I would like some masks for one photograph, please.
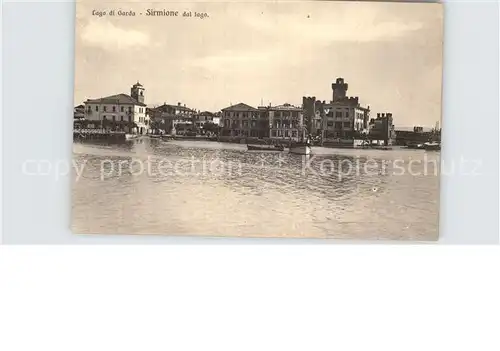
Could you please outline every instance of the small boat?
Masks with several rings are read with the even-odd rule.
[[[311,154],[312,146],[311,142],[305,141],[307,142],[300,142],[292,143],[290,146],[289,152],[294,154],[307,155]]]
[[[138,137],[138,135],[136,134],[127,134],[129,133],[125,134],[125,138],[126,140],[130,140],[137,139]]]
[[[427,151],[438,151],[442,148],[441,147],[440,143],[434,142],[427,142],[423,144],[423,148]]]
[[[248,151],[284,151],[284,146],[280,145],[251,145],[247,144],[247,147]]]
[[[408,144],[407,142],[406,148],[411,149],[424,149],[424,144],[420,143],[409,142]]]
[[[292,142],[289,147],[289,152],[293,154],[306,155],[310,155],[312,150],[312,144],[310,136],[306,138],[306,129],[307,128],[303,127],[302,131],[302,135],[299,142]]]

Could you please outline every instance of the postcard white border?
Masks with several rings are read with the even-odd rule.
[[[71,159],[71,119],[73,104],[74,40],[75,5],[72,1],[41,2],[9,1],[3,4],[3,113],[2,123],[3,243],[8,244],[125,244],[140,243],[157,244],[202,243],[210,244],[221,243],[241,244],[284,243],[295,244],[352,243],[342,240],[206,238],[159,236],[74,236],[69,229],[71,203],[69,178],[31,177],[22,174],[21,165],[24,160],[33,158],[50,160]],[[499,68],[498,3],[493,1],[448,1],[445,5],[445,39],[443,117],[443,159],[478,158],[482,161],[481,176],[456,175],[441,180],[440,244],[469,244],[498,243],[499,148],[498,143],[499,90],[498,86]]]

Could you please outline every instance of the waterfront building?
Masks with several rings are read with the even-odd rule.
[[[378,140],[383,141],[385,146],[392,145],[396,138],[396,134],[394,129],[392,113],[377,113],[377,118],[375,119],[372,118],[369,123],[369,131],[368,135],[369,139],[374,140]]]
[[[299,140],[301,136],[301,132],[303,124],[303,111],[301,107],[294,106],[286,102],[285,104],[276,106],[270,106],[266,108],[268,124],[270,128],[269,134],[271,138],[276,139]]]
[[[243,103],[238,103],[238,104],[227,107],[221,110],[222,112],[222,136],[241,137],[259,137],[257,138],[269,137],[269,122],[267,110],[266,108],[258,109]]]
[[[305,122],[307,128],[310,134],[318,136],[321,135],[325,138],[353,138],[367,132],[370,113],[370,106],[364,107],[359,103],[359,97],[351,97],[347,96],[348,85],[343,78],[337,78],[335,83],[332,84],[332,100],[328,103],[325,101],[316,100],[316,97],[303,97],[303,106]]]
[[[214,113],[207,111],[202,111],[204,112],[199,112],[195,114],[193,119],[194,121],[195,126],[199,129],[203,129],[203,126],[207,123],[211,123],[216,125],[219,126],[221,118],[220,119],[220,114]]]
[[[325,113],[323,120],[323,128],[326,138],[349,138],[356,137],[367,132],[370,113],[370,106],[364,107],[359,103],[359,97],[351,97],[347,96],[348,85],[343,78],[337,78],[335,83],[332,84],[333,93],[331,102],[323,106]]]
[[[315,135],[320,135],[323,128],[324,111],[323,107],[325,103],[315,99],[317,97],[303,97],[303,102],[302,106],[303,114],[303,123],[307,130],[308,134]]]
[[[194,128],[193,120],[197,110],[187,107],[179,102],[178,101],[177,105],[173,105],[165,103],[162,105],[148,109],[151,118],[159,129],[161,129],[170,134],[174,134],[190,131]]]
[[[89,99],[84,102],[85,108],[85,119],[89,128],[102,128],[114,130],[120,130],[131,133],[145,134],[149,127],[149,119],[146,113],[145,94],[144,96],[145,88],[138,82],[132,86],[130,96],[123,93],[95,99]]]

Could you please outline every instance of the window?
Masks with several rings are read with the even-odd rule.
[[[114,114],[112,117],[113,122],[114,121],[115,121],[116,118]]]
[[[132,122],[132,116],[128,116],[128,121],[131,122]]]
[[[335,127],[333,128],[337,129],[341,129],[342,127],[342,122],[335,122]]]
[[[107,120],[106,119],[106,116],[103,116],[103,121]]]
[[[128,108],[128,112],[132,112],[132,108],[130,105]]]
[[[114,106],[112,106],[112,111],[115,112],[116,112],[116,107]]]
[[[346,128],[350,128],[351,127],[351,123],[349,122],[344,122],[343,126]]]
[[[346,111],[345,113],[345,117],[348,118],[349,116],[349,111]]]
[[[105,105],[103,108],[104,113],[105,112],[107,111],[107,107]]]
[[[276,130],[272,130],[272,134],[271,132],[272,137],[276,137]]]
[[[342,112],[340,111],[336,111],[335,114],[336,119],[337,118],[341,118],[342,116]]]
[[[297,137],[297,131],[292,131],[292,137]]]
[[[123,115],[122,117],[121,115],[120,120],[123,121],[124,119]]]
[[[120,112],[124,112],[124,108],[122,105],[120,108]]]
[[[285,134],[284,135],[285,137],[289,137],[289,131],[287,130],[285,130]]]
[[[327,124],[328,127],[333,127],[334,123],[330,121],[328,121]]]
[[[91,110],[91,106],[89,105],[87,109],[89,113]]]
[[[99,110],[99,106],[96,105],[95,107],[95,111],[98,112]]]

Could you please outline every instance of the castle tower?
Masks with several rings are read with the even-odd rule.
[[[141,103],[144,103],[144,87],[138,82],[132,86],[131,89],[131,93],[130,95],[136,100]]]
[[[333,96],[333,102],[341,101],[342,100],[346,98],[346,94],[348,89],[348,84],[344,82],[344,78],[337,78],[335,83],[332,84]]]

